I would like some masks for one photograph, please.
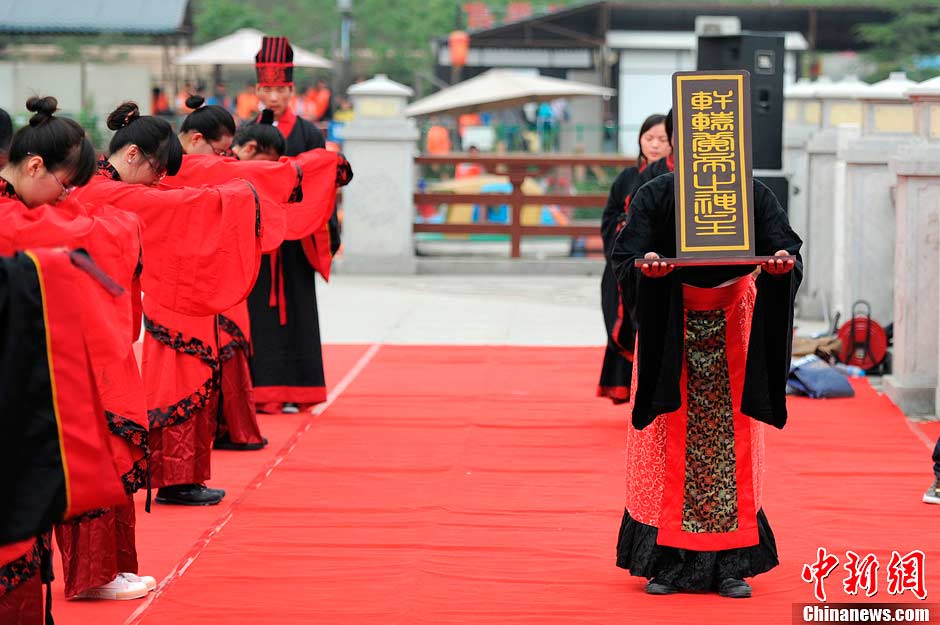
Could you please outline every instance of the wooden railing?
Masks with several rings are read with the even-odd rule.
[[[520,258],[522,236],[590,236],[599,234],[599,225],[572,225],[562,226],[522,225],[521,218],[523,205],[559,205],[573,207],[602,207],[606,204],[607,194],[560,194],[526,195],[521,188],[526,177],[540,176],[553,167],[612,167],[623,168],[635,164],[634,159],[613,155],[574,155],[552,154],[542,155],[520,154],[492,155],[488,154],[449,154],[436,156],[425,155],[414,158],[417,165],[434,166],[457,165],[461,163],[477,164],[489,173],[507,176],[512,186],[511,193],[488,193],[472,194],[419,192],[414,194],[414,204],[478,204],[482,206],[508,205],[512,211],[510,224],[481,223],[469,224],[440,224],[414,223],[414,233],[473,234],[509,234],[511,241],[511,258]],[[487,211],[482,211],[484,222]]]

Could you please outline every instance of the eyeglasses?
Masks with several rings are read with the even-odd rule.
[[[213,151],[215,155],[224,157],[229,156],[234,156],[230,146],[225,148],[216,147],[212,142],[207,139],[204,139]]]
[[[61,192],[58,198],[59,202],[65,199],[77,188],[73,185],[67,186],[50,170],[46,166],[44,161],[42,166],[46,169],[46,173],[53,177],[59,185],[61,189]],[[27,156],[37,156],[42,159],[42,156],[31,152],[27,152]]]
[[[160,164],[156,164],[154,160],[145,157],[148,164],[151,169],[154,173],[156,177],[155,183],[160,182],[165,178],[167,174],[165,166]]]
[[[64,200],[77,188],[73,185],[67,186],[52,172],[48,170],[47,171],[56,181],[61,187],[62,191],[59,197],[60,200]]]
[[[75,189],[75,185],[65,186],[59,178],[59,177],[52,173],[47,166],[44,158],[42,165],[45,169],[47,174],[53,177],[62,189],[62,193],[59,194],[59,200],[60,202],[69,196]],[[37,156],[42,159],[42,156],[33,152],[27,152],[25,156]]]

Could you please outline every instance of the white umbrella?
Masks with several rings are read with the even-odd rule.
[[[260,49],[264,33],[255,29],[245,28],[226,36],[197,47],[174,60],[177,65],[254,65],[256,55]],[[324,57],[292,45],[295,66],[331,69],[333,64]]]
[[[514,107],[530,102],[550,101],[559,98],[581,96],[595,96],[610,97],[616,93],[613,89],[572,81],[505,70],[493,69],[480,75],[447,88],[413,103],[406,108],[406,115],[413,117],[436,114],[456,114]]]

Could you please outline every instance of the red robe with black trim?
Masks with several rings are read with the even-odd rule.
[[[0,393],[0,470],[4,476],[0,488],[0,590],[0,623],[42,622],[41,561],[49,562],[48,531],[53,523],[68,520],[89,511],[119,504],[125,499],[124,488],[111,452],[109,436],[90,353],[110,349],[115,356],[124,340],[119,334],[113,302],[120,289],[83,253],[60,249],[37,248],[0,259],[0,324],[4,329],[4,339],[0,344],[0,374],[5,382]],[[3,201],[4,212],[10,211],[10,201]],[[112,347],[103,339],[112,335]]]
[[[0,393],[0,413],[5,417],[0,425],[0,469],[5,477],[0,483],[0,500],[11,505],[0,506],[0,545],[21,541],[48,531],[52,523],[84,512],[122,502],[125,496],[118,470],[109,449],[109,436],[90,358],[94,334],[113,333],[112,296],[100,282],[74,264],[72,252],[59,248],[28,250],[10,257],[0,257],[0,322],[5,329],[0,352],[0,373],[5,382]]]
[[[108,315],[115,323],[107,325],[94,324],[89,335],[90,352],[110,430],[114,436],[111,440],[112,453],[123,477],[127,492],[132,493],[146,485],[147,421],[142,382],[133,348],[135,330],[132,301],[132,292],[141,252],[139,226],[136,216],[109,206],[90,207],[69,199],[55,206],[42,206],[31,209],[15,199],[0,196],[0,254],[9,255],[28,248],[59,246],[86,250],[100,269],[124,289],[124,293],[111,299]]]
[[[276,251],[285,238],[292,239],[307,237],[327,223],[334,204],[336,171],[340,158],[335,154],[322,150],[313,150],[295,159],[283,158],[278,161],[242,161],[210,155],[186,155],[179,173],[164,180],[163,185],[176,188],[186,186],[218,185],[236,178],[245,179],[253,185],[260,197],[262,218],[262,251],[267,252]],[[247,303],[243,301],[220,315],[218,321],[221,389],[220,400],[221,404],[218,436],[239,444],[257,444],[263,441],[256,417],[249,365],[251,331]]]
[[[56,205],[29,209],[19,201],[0,200],[0,253],[10,253],[30,247],[59,245],[87,250],[101,269],[123,289],[123,293],[113,298],[113,310],[98,310],[98,316],[112,321],[93,325],[88,334],[91,359],[111,436],[109,441],[128,496],[122,505],[95,512],[56,526],[56,536],[62,556],[66,596],[71,597],[83,591],[109,582],[120,572],[137,573],[135,532],[136,520],[131,494],[147,485],[148,427],[144,388],[133,345],[140,326],[139,305],[133,306],[133,297],[139,297],[139,278],[141,251],[139,222],[134,214],[108,206],[91,207],[70,199]]]
[[[219,385],[218,344],[214,316],[243,300],[253,285],[260,260],[262,220],[259,196],[250,183],[238,179],[213,187],[193,188],[147,187],[119,182],[116,172],[105,161],[92,183],[74,193],[80,200],[108,202],[139,215],[143,228],[143,305],[147,332],[144,342],[143,370],[151,435],[151,476],[154,487],[203,482],[210,477],[209,459],[216,418],[213,402]]]

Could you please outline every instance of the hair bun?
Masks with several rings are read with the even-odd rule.
[[[27,100],[26,106],[27,110],[35,113],[29,122],[30,126],[37,126],[47,121],[52,118],[57,109],[57,102],[56,98],[50,96],[44,97],[33,96]]]
[[[198,95],[191,95],[186,98],[185,104],[189,109],[196,110],[202,107],[205,103],[205,97]]]
[[[264,109],[261,114],[259,122],[261,124],[269,125],[273,125],[274,119],[274,113],[272,109]]]
[[[128,101],[122,104],[109,114],[107,121],[107,128],[115,131],[125,127],[140,117],[140,110],[136,103]]]

